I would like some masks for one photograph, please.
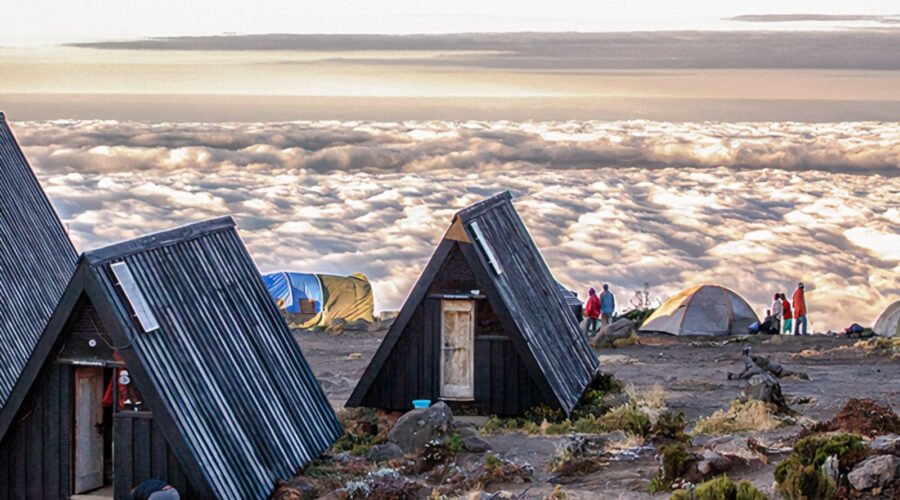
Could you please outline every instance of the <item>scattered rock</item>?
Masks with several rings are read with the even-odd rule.
[[[439,402],[426,409],[415,409],[408,412],[399,418],[388,434],[388,440],[396,444],[406,453],[417,453],[424,450],[426,444],[436,438],[446,434],[452,429],[452,411],[446,403]]]
[[[310,500],[318,497],[315,486],[312,480],[301,476],[297,476],[279,485],[272,497],[273,500]]]
[[[370,451],[368,455],[369,459],[375,462],[384,462],[403,457],[405,452],[396,444],[392,442],[389,442],[384,444],[374,446]]]
[[[468,426],[464,426],[460,427],[456,427],[456,432],[460,437],[465,438],[473,436],[479,436],[478,430],[476,428]]]
[[[848,480],[853,487],[858,490],[865,490],[887,484],[896,477],[900,466],[900,458],[892,455],[882,455],[863,460],[848,475]]]
[[[723,473],[730,470],[732,463],[728,458],[710,450],[704,450],[701,455],[702,459],[698,464],[697,467],[700,472],[706,476],[713,474]]]
[[[475,453],[479,453],[487,451],[491,449],[491,445],[486,441],[480,437],[476,435],[471,435],[473,436],[464,437],[462,442],[465,449],[470,452]]]
[[[621,319],[605,327],[601,328],[600,332],[591,340],[591,344],[596,348],[613,347],[620,347],[631,344],[629,342],[622,342],[633,338],[635,342],[637,341],[636,324],[633,320]]]
[[[517,498],[510,492],[502,490],[492,493],[484,492],[483,491],[474,496],[470,497],[469,496],[470,500],[504,500]]]
[[[900,455],[900,435],[892,434],[876,437],[870,444],[870,449],[877,452],[896,455]]]
[[[738,459],[748,463],[756,461],[767,463],[767,457],[763,454],[749,446],[747,438],[732,436],[725,436],[708,441],[705,445],[706,450],[713,453],[730,460]]]

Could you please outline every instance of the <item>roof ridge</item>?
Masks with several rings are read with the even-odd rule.
[[[228,229],[234,228],[237,224],[231,215],[220,217],[192,223],[174,228],[147,234],[138,238],[116,243],[103,247],[87,251],[83,255],[89,265],[98,265],[116,259],[158,248],[202,237],[212,233]]]
[[[482,200],[460,210],[456,214],[454,218],[459,217],[466,219],[479,215],[492,209],[496,206],[505,203],[511,202],[512,198],[512,193],[507,189],[488,198]]]

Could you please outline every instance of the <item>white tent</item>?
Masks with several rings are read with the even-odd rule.
[[[701,285],[686,289],[664,302],[640,327],[640,331],[669,333],[675,335],[696,335],[711,336],[741,334],[747,334],[749,325],[759,320],[756,314],[746,300],[730,289],[717,285]]]
[[[875,323],[873,330],[876,335],[887,337],[900,337],[900,300],[897,300],[885,308],[879,316]]]

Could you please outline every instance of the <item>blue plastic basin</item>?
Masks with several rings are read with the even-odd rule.
[[[413,405],[414,408],[419,409],[423,408],[427,408],[430,406],[431,402],[430,400],[418,399],[420,400],[414,400],[412,401]]]

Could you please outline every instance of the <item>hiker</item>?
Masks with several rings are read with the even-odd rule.
[[[771,309],[771,313],[776,334],[781,334],[781,326],[783,315],[783,307],[779,293],[774,293],[773,301]]]
[[[801,281],[795,291],[794,291],[792,299],[793,311],[795,320],[793,326],[795,335],[808,335],[807,329],[808,325],[807,316],[807,310],[804,289],[804,285]]]
[[[590,288],[588,292],[589,296],[584,307],[584,316],[586,317],[585,330],[585,335],[589,338],[597,334],[599,327],[599,319],[601,315],[601,301],[597,296],[595,288]]]
[[[767,309],[765,319],[759,327],[759,333],[767,335],[773,335],[778,334],[778,330],[775,325],[774,317],[771,313],[771,310]]]
[[[609,290],[609,284],[603,284],[603,290],[600,295],[601,326],[601,328],[607,327],[609,325],[611,317],[615,310],[615,299],[613,294]]]
[[[782,330],[784,334],[790,334],[793,332],[792,328],[793,324],[793,320],[792,311],[790,303],[786,298],[786,293],[780,293],[780,299],[782,304],[783,326],[783,330]]]
[[[131,499],[136,500],[179,500],[180,496],[178,492],[173,486],[169,485],[163,481],[156,479],[148,479],[134,487],[131,492]]]

